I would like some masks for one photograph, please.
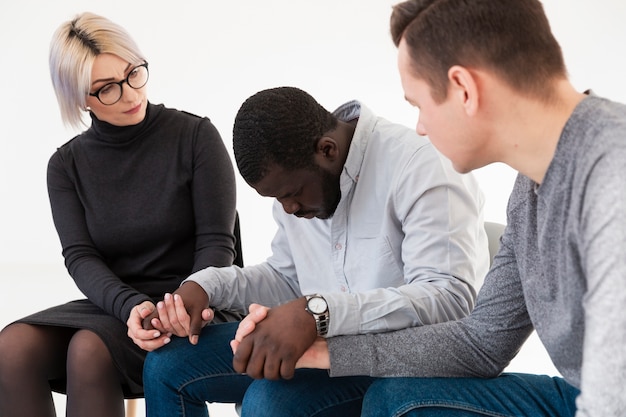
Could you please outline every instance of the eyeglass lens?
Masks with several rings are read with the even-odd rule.
[[[109,83],[100,89],[97,94],[98,98],[103,104],[108,105],[116,103],[121,97],[123,93],[123,89],[122,85],[125,81],[132,89],[138,89],[142,87],[147,83],[149,75],[147,67],[144,65],[138,66],[131,70],[127,77],[124,81],[116,83]]]

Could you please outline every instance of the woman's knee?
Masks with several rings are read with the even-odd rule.
[[[31,330],[29,325],[19,323],[8,326],[0,332],[0,355],[3,365],[1,368],[12,365],[21,363],[33,353],[31,348],[35,347],[32,343],[28,343],[30,339],[27,334]]]
[[[27,366],[32,366],[33,362],[31,360],[34,356],[33,346],[28,337],[23,338],[28,331],[28,325],[20,324],[13,324],[4,329],[0,333],[0,381],[11,381],[13,373],[18,373],[25,372]]]
[[[21,367],[29,364],[35,366],[47,363],[59,356],[65,356],[65,351],[67,347],[67,341],[70,337],[64,338],[62,335],[62,329],[42,327],[23,323],[16,323],[8,326],[0,332],[0,356],[3,366],[0,368],[4,369],[9,366],[14,367]],[[54,333],[58,330],[59,334]]]
[[[112,378],[118,378],[118,373],[113,362],[111,354],[103,340],[96,334],[89,330],[80,330],[75,333],[70,342],[67,351],[67,359],[68,379],[77,380],[83,383],[87,383],[95,381],[99,381],[108,376]]]
[[[69,331],[61,328],[38,326],[21,323],[16,323],[8,326],[0,332],[0,380],[10,383],[18,378],[42,376],[49,377],[64,375],[67,344],[71,335]]]

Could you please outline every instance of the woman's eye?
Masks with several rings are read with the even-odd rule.
[[[107,94],[111,93],[113,84],[107,84],[101,89],[99,94]]]

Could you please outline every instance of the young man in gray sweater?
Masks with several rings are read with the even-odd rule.
[[[362,416],[481,416],[485,415],[606,417],[626,415],[626,262],[626,181],[626,106],[586,93],[577,92],[568,80],[561,50],[554,37],[539,0],[410,0],[395,6],[391,20],[391,33],[399,51],[398,64],[406,100],[420,110],[417,132],[428,135],[435,146],[451,160],[458,171],[468,172],[494,162],[503,162],[520,172],[508,204],[508,224],[501,241],[501,248],[480,292],[474,312],[465,319],[385,333],[334,337],[320,340],[301,359],[298,366],[330,369],[331,376],[358,375],[410,378],[383,378],[373,383],[365,397]],[[502,373],[535,328],[562,377]],[[236,339],[235,365],[240,370],[252,369],[254,349],[247,346],[245,335],[267,312],[258,306],[242,325]]]

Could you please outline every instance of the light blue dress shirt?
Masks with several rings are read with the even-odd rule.
[[[272,242],[272,254],[264,263],[246,267],[208,268],[197,272],[189,278],[202,286],[209,296],[211,305],[219,309],[233,309],[245,311],[251,302],[273,307],[305,294],[320,293],[327,299],[330,313],[328,337],[385,331],[456,319],[467,315],[473,307],[476,294],[489,265],[488,245],[482,218],[483,196],[472,174],[458,174],[446,158],[440,155],[428,140],[407,127],[380,119],[358,101],[350,101],[333,112],[339,119],[347,121],[359,118],[340,180],[342,197],[332,219],[306,219],[287,214],[278,201],[273,204],[273,215],[279,228]]]

